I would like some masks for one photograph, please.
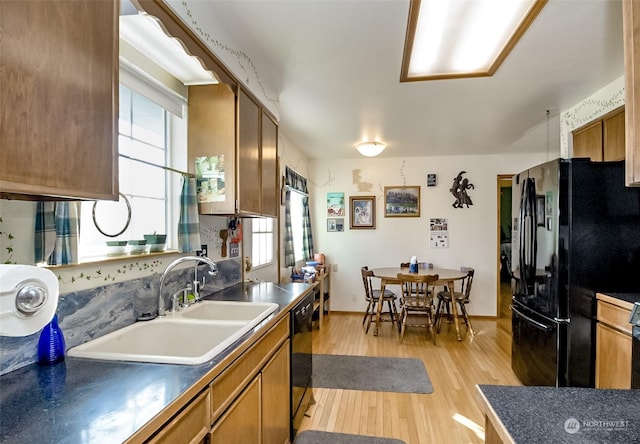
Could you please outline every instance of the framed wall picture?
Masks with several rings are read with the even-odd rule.
[[[331,192],[327,194],[327,217],[345,216],[345,208],[344,192]]]
[[[343,232],[344,230],[344,218],[328,218],[327,221],[327,231],[330,232]]]
[[[384,205],[385,203],[384,214],[385,217],[420,217],[420,186],[384,186]]]
[[[350,196],[350,229],[375,229],[375,196]]]
[[[537,195],[536,198],[536,210],[537,226],[545,227],[545,196],[543,195]]]

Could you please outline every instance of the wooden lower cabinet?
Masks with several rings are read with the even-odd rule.
[[[212,385],[213,400],[217,398],[221,401],[213,406],[214,414],[220,411],[222,406],[228,405],[237,390],[233,390],[229,398],[223,400],[219,398],[231,381],[240,379],[245,380],[253,374],[258,371],[251,381],[215,422],[211,430],[210,443],[267,444],[285,444],[289,441],[290,421],[290,341],[287,339],[261,368],[251,367],[254,358],[264,363],[262,354],[257,353],[238,363],[238,365],[222,376],[221,384],[217,386],[216,380]],[[236,387],[242,390],[242,384]]]
[[[242,393],[231,405],[222,417],[216,423],[211,430],[210,439],[210,444],[249,444],[253,443],[257,444],[261,443],[261,376],[259,373]]]
[[[596,388],[619,389],[629,389],[631,386],[631,360],[632,338],[628,335],[601,323],[598,323],[596,333],[597,348],[596,367]]]
[[[232,362],[208,384],[201,393],[181,407],[178,413],[161,427],[151,433],[151,438],[143,441],[149,443],[165,443],[276,444],[288,444],[291,418],[290,407],[290,315],[287,314],[263,336]],[[138,437],[128,443],[141,442]]]
[[[148,442],[155,444],[163,443],[172,444],[177,442],[192,443],[205,443],[210,427],[210,392],[206,390],[198,396],[167,424]]]
[[[630,310],[598,299],[598,323],[596,327],[596,388],[609,389],[629,389],[631,385],[632,349],[632,340],[629,321]]]
[[[291,418],[290,405],[290,397],[289,393],[290,387],[290,362],[289,341],[287,341],[267,364],[262,371],[262,432],[263,430],[262,442],[266,444],[283,444],[288,442],[290,431],[289,423]]]

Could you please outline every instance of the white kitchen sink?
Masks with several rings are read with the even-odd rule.
[[[183,310],[173,313],[168,314],[169,317],[176,318],[223,321],[244,321],[249,322],[255,319],[262,320],[277,309],[278,305],[274,303],[244,302],[228,301],[202,301]]]
[[[218,301],[204,301],[182,311],[149,321],[136,323],[70,349],[67,354],[72,357],[125,361],[196,365],[209,361],[246,333],[251,330],[277,309],[277,304],[266,304],[242,303],[233,303]],[[229,310],[226,316],[224,310]]]

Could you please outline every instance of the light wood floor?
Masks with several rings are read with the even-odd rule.
[[[484,441],[484,423],[483,416],[478,406],[476,384],[522,385],[510,369],[511,332],[510,318],[489,319],[471,318],[476,335],[472,338],[465,334],[462,342],[456,341],[454,325],[444,322],[435,347],[423,328],[408,328],[403,343],[399,344],[399,335],[389,322],[383,322],[379,336],[373,337],[373,327],[365,335],[360,314],[332,314],[326,317],[322,330],[314,330],[313,353],[399,357],[415,357],[423,360],[434,389],[432,394],[412,394],[326,389],[313,388],[315,403],[311,405],[298,431],[309,429],[401,439],[408,444],[443,443],[480,443]]]

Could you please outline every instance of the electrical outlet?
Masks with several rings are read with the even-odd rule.
[[[208,257],[208,245],[206,244],[202,244],[201,246],[201,250],[199,250],[195,253],[199,256],[204,256]]]
[[[332,264],[332,271],[334,272],[338,272],[338,264],[334,264],[336,263]]]

